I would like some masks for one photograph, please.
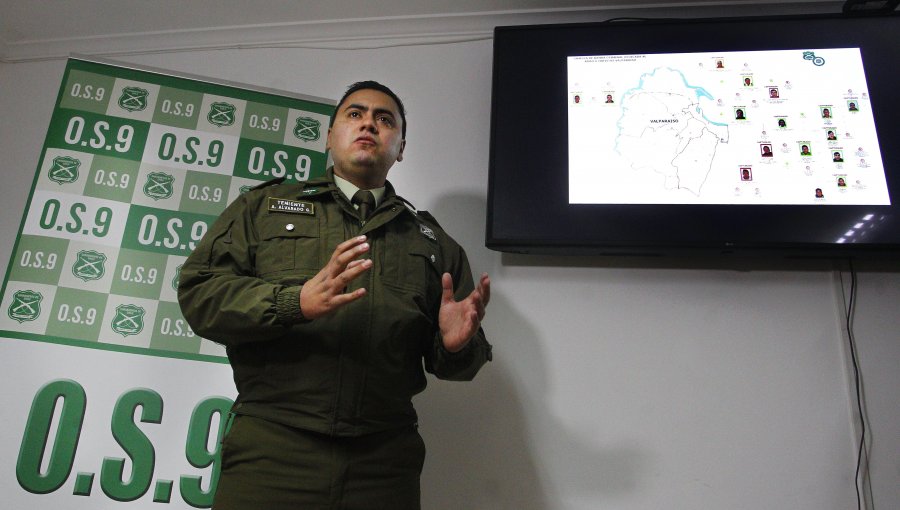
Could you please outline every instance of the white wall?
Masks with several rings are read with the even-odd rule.
[[[400,193],[421,208],[430,210],[467,249],[475,272],[489,271],[495,285],[485,325],[496,359],[470,384],[435,382],[417,400],[423,434],[430,449],[423,481],[423,507],[430,510],[671,509],[721,508],[736,509],[785,508],[819,510],[855,508],[855,448],[851,386],[846,370],[840,287],[830,266],[750,263],[505,256],[484,248],[492,42],[475,42],[353,51],[286,49],[202,51],[123,57],[123,61],[325,97],[337,97],[350,82],[372,78],[388,84],[405,100],[410,121],[406,157],[389,175]],[[900,280],[896,265],[883,264],[861,275],[855,327],[871,418],[873,487],[878,508],[889,508],[900,500],[900,452],[898,303]],[[64,60],[0,65],[0,151],[3,155],[0,228],[0,263],[7,263],[65,64]]]

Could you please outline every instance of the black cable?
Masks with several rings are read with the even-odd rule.
[[[845,318],[849,345],[853,368],[856,391],[857,408],[861,426],[861,432],[860,443],[858,451],[855,482],[858,509],[862,510],[862,502],[860,486],[860,474],[862,467],[864,454],[866,459],[866,476],[868,476],[868,453],[866,447],[866,433],[867,429],[863,407],[861,380],[858,360],[852,326],[857,289],[857,282],[858,276],[851,259],[849,261],[850,277],[850,287],[849,302],[844,294],[843,272],[841,275],[841,288],[846,308]],[[874,510],[874,496],[871,491],[871,482],[870,486],[870,500],[872,510]]]

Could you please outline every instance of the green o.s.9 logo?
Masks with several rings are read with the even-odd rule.
[[[48,494],[58,490],[70,479],[86,412],[87,398],[83,387],[75,381],[63,379],[53,381],[40,388],[34,398],[26,425],[16,466],[17,480],[22,488],[34,494]],[[120,502],[134,501],[145,495],[153,484],[156,452],[153,444],[137,423],[161,424],[163,415],[163,400],[156,391],[145,388],[137,388],[126,391],[117,399],[111,418],[111,433],[129,459],[132,467],[130,477],[125,478],[126,458],[108,456],[103,458],[100,471],[100,488],[107,497]],[[179,481],[180,495],[185,502],[196,508],[210,508],[220,470],[219,444],[226,430],[228,412],[233,402],[225,397],[211,397],[199,403],[193,410],[187,432],[185,457],[191,466],[200,469],[210,468],[208,489],[203,490],[204,477],[196,475],[181,475]],[[79,472],[75,478],[73,495],[91,496],[95,473]],[[153,495],[153,502],[168,503],[171,499],[174,480],[156,479]],[[212,426],[216,415],[220,418],[214,431]]]

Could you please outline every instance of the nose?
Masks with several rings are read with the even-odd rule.
[[[377,133],[377,124],[374,118],[375,114],[368,113],[363,116],[360,125],[360,129],[373,133]]]

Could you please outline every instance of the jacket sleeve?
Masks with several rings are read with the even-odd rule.
[[[274,339],[286,334],[292,324],[304,322],[299,306],[300,286],[288,286],[270,283],[256,276],[255,255],[258,242],[253,220],[254,209],[247,198],[252,192],[236,199],[220,216],[185,262],[179,280],[178,299],[184,316],[195,333],[204,338],[229,346]]]
[[[451,353],[444,348],[440,329],[436,327],[436,331],[431,347],[426,350],[425,361],[425,369],[440,379],[459,381],[465,381],[472,380],[483,365],[487,362],[492,360],[492,347],[486,339],[483,329],[479,327],[478,331],[463,349],[455,353]],[[454,296],[456,300],[464,299],[475,289],[468,261],[463,249],[454,243],[455,248],[447,251],[453,253],[448,270],[452,276],[455,287]]]

